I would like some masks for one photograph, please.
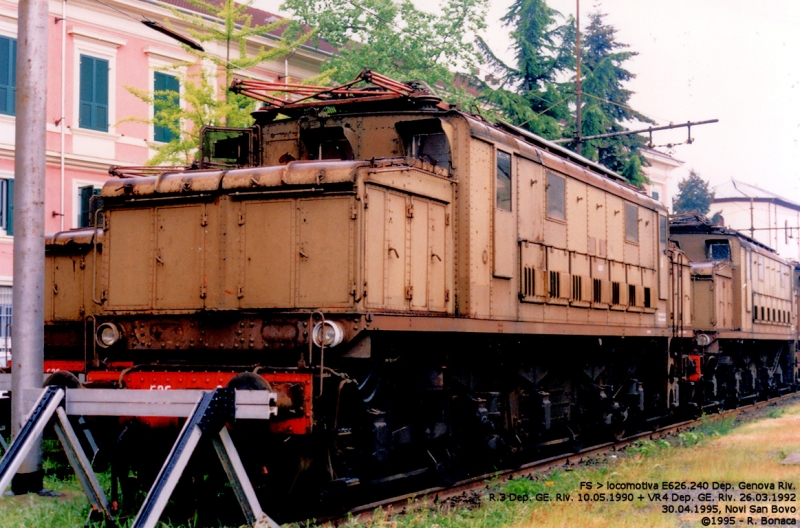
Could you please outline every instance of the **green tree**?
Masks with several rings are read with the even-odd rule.
[[[470,36],[485,28],[486,0],[449,0],[441,5],[442,13],[438,15],[417,9],[411,0],[286,0],[282,7],[293,14],[294,21],[292,34],[311,26],[317,33],[317,37],[330,43],[337,51],[323,66],[322,70],[339,83],[348,82],[357,76],[365,67],[401,81],[420,80],[433,87],[443,87],[452,93],[456,92],[454,68],[471,71],[476,67],[478,55]]]
[[[714,192],[709,189],[709,184],[704,180],[693,170],[691,170],[689,176],[678,183],[679,192],[673,199],[673,214],[679,214],[692,213],[705,215],[709,212],[711,204],[714,198]]]
[[[624,87],[625,83],[636,77],[623,65],[638,53],[628,50],[628,45],[618,42],[616,36],[617,30],[604,22],[605,14],[597,11],[590,14],[590,22],[582,42],[582,129],[582,136],[619,132],[625,130],[624,122],[635,121],[654,123],[649,118],[629,106],[629,99],[634,93]],[[645,140],[642,136],[634,134],[587,141],[583,143],[582,154],[623,175],[633,184],[640,186],[647,181],[641,169],[643,160],[637,151],[645,146]]]
[[[188,73],[179,75],[182,97],[185,103],[182,108],[176,92],[143,90],[134,87],[126,86],[129,91],[142,100],[154,106],[154,118],[150,120],[134,117],[122,121],[144,121],[170,130],[174,139],[165,143],[155,143],[150,146],[157,152],[147,163],[153,165],[189,164],[194,159],[199,143],[199,132],[203,125],[245,127],[253,124],[250,114],[256,106],[252,99],[232,92],[228,89],[236,71],[245,70],[261,63],[283,57],[304,43],[311,33],[294,33],[292,38],[283,38],[271,49],[261,48],[248,56],[247,43],[252,37],[272,33],[288,24],[289,20],[279,20],[269,24],[254,24],[247,10],[253,2],[238,3],[233,0],[224,0],[218,4],[204,0],[187,0],[190,4],[204,11],[205,15],[194,13],[189,14],[169,6],[174,16],[190,25],[189,34],[202,44],[220,43],[225,51],[224,57],[183,46],[184,50],[194,56],[195,60],[175,64],[165,70],[173,71],[183,69]]]
[[[563,125],[570,117],[569,94],[557,80],[574,67],[573,53],[575,42],[574,22],[571,18],[559,25],[557,19],[563,15],[546,5],[545,0],[516,0],[502,20],[505,26],[511,28],[516,67],[507,64],[498,58],[481,38],[477,41],[485,59],[496,78],[488,81],[480,98],[492,107],[498,108],[507,120],[544,137],[553,139],[563,137]]]

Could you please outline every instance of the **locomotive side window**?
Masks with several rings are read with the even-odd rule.
[[[346,137],[343,127],[326,127],[324,128],[306,130],[301,133],[301,138],[306,148],[309,160],[323,160],[327,159],[338,160],[351,160],[355,159],[353,150],[349,140]]]
[[[511,154],[498,150],[496,157],[496,207],[501,210],[512,211],[512,189],[511,166]]]
[[[257,166],[260,162],[260,149],[259,145],[260,135],[257,127],[246,128],[204,127],[200,131],[201,141],[201,168],[220,168]]]
[[[660,248],[663,253],[666,254],[667,240],[667,218],[663,215],[659,215],[659,234]]]
[[[449,169],[451,165],[451,155],[449,141],[442,127],[441,121],[437,119],[424,119],[426,120],[404,121],[398,122],[395,127],[402,138],[406,156],[422,160],[433,165]]]
[[[731,249],[728,241],[707,241],[707,255],[710,260],[731,260]]]
[[[443,133],[423,133],[412,135],[406,155],[410,157],[419,159],[437,166],[449,167],[450,160],[449,145],[446,135]]]
[[[627,203],[625,205],[625,236],[627,242],[638,243],[639,241],[639,234],[638,223],[639,225],[638,206]]]
[[[566,221],[565,192],[565,179],[552,173],[547,172],[546,197],[546,201],[547,217],[558,220]]]

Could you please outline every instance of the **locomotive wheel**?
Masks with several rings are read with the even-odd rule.
[[[226,388],[245,390],[270,390],[270,384],[261,376],[252,372],[241,372],[232,377],[227,384]]]
[[[50,375],[45,381],[43,385],[44,387],[53,386],[57,386],[65,388],[82,388],[83,386],[79,379],[72,373],[68,371],[59,370]]]

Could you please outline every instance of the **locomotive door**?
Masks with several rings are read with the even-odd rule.
[[[155,300],[155,309],[198,309],[203,307],[204,299],[204,230],[202,225],[204,204],[187,206],[164,207],[156,209]]]
[[[107,309],[146,309],[151,307],[152,281],[152,208],[111,210],[106,212],[106,230],[104,234],[104,252],[106,256],[106,283]],[[115,228],[116,224],[126,228]],[[100,293],[92,291],[92,296]]]
[[[354,220],[352,216],[353,197],[326,197],[324,198],[302,199],[297,201],[298,222],[297,275],[297,305],[303,307],[344,307],[352,305],[353,280]]]
[[[243,210],[243,242],[244,246],[242,278],[241,308],[272,308],[293,306],[292,270],[293,260],[293,238],[292,229],[293,211],[296,207],[295,200],[273,200],[267,201],[243,202],[241,206]]]

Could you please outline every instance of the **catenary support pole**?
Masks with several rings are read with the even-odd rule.
[[[15,437],[24,425],[26,416],[34,403],[30,398],[37,395],[29,389],[41,389],[43,368],[44,282],[44,199],[46,163],[46,111],[48,5],[47,0],[19,0],[16,109],[14,225],[13,290],[13,318],[12,333],[13,355],[12,382],[12,432]],[[12,489],[16,494],[42,490],[43,484],[41,440],[25,458],[12,482]]]

